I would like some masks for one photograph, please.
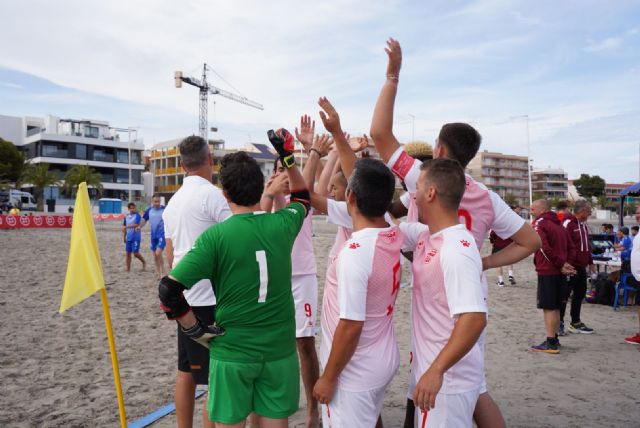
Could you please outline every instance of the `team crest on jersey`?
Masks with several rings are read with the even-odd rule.
[[[468,241],[464,240],[462,240],[460,241],[463,246],[465,247],[469,247],[471,245]]]
[[[432,249],[426,254],[425,259],[425,263],[427,263],[428,264],[437,253],[438,252],[436,249]]]
[[[396,236],[397,235],[396,230],[391,230],[393,231],[383,232],[379,235],[381,236],[388,239],[391,243],[392,242],[395,240]]]
[[[360,244],[354,242],[349,245],[350,250],[351,249],[356,249],[360,247]]]
[[[466,176],[465,184],[467,188],[471,185],[471,180],[467,177]]]

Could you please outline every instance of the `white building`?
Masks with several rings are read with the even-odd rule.
[[[533,169],[532,174],[532,192],[546,199],[567,199],[568,195],[568,188],[569,182],[567,174],[562,168],[549,168],[542,169]]]
[[[126,129],[110,127],[108,122],[88,119],[63,119],[49,115],[43,118],[33,117],[16,117],[0,115],[0,137],[14,143],[24,154],[31,163],[49,163],[51,169],[58,171],[62,180],[66,171],[74,165],[88,165],[102,175],[103,197],[116,198],[127,200],[138,200],[142,197],[143,187],[141,174],[144,170],[142,155],[144,144],[140,139],[128,139],[137,132]],[[45,189],[45,198],[57,199],[61,197],[59,188],[54,187]],[[129,190],[132,194],[130,199]]]

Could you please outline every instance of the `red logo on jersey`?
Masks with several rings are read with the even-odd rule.
[[[404,180],[406,176],[411,169],[412,166],[415,161],[415,159],[403,151],[392,167],[392,171],[402,179]]]
[[[469,247],[470,245],[470,243],[469,242],[465,240],[462,240],[460,241],[461,243],[464,247]]]
[[[388,316],[392,314],[394,309],[394,306],[393,305],[389,305],[387,309],[387,313],[386,315]]]
[[[349,246],[350,249],[356,249],[360,247],[360,244],[353,242],[355,243],[351,243]]]
[[[437,253],[438,251],[435,249],[431,249],[426,255],[425,259],[425,263],[429,263],[432,259]]]
[[[383,237],[387,238],[391,241],[393,241],[395,239],[396,235],[396,231],[394,230],[387,232],[382,232],[380,235]]]

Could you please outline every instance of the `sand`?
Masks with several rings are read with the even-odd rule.
[[[118,427],[118,412],[109,353],[99,296],[95,295],[62,315],[57,314],[66,268],[70,229],[22,229],[0,231],[0,314],[0,427]],[[592,335],[571,335],[562,339],[561,355],[533,354],[527,348],[542,341],[544,334],[541,312],[535,308],[535,275],[530,257],[516,266],[517,285],[500,288],[494,285],[495,275],[490,271],[490,308],[486,360],[489,390],[502,409],[509,427],[640,427],[640,348],[623,342],[623,337],[637,331],[636,307],[624,308],[617,312],[606,306],[585,304],[582,319],[597,332]],[[140,272],[140,264],[135,259],[132,273],[124,273],[124,255],[119,223],[105,223],[96,225],[115,334],[128,421],[132,422],[172,401],[176,361],[175,325],[167,321],[158,306],[156,281],[152,271]],[[400,427],[404,416],[409,340],[409,316],[410,288],[402,288],[399,293],[395,314],[396,330],[402,357],[402,366],[386,394],[383,418],[386,427]],[[318,262],[319,284],[323,283],[327,252],[333,240],[334,229],[316,218],[314,243]],[[304,399],[301,410],[291,418],[290,426],[302,427],[304,419]],[[152,267],[148,231],[143,238],[142,253]],[[175,417],[170,414],[153,427],[175,427]]]

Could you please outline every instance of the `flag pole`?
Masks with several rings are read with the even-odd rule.
[[[112,365],[116,390],[119,412],[120,422],[121,428],[126,428],[127,426],[125,409],[120,379],[119,369],[114,338],[112,328],[107,296],[105,288],[101,288],[100,292],[108,340],[110,351]]]

